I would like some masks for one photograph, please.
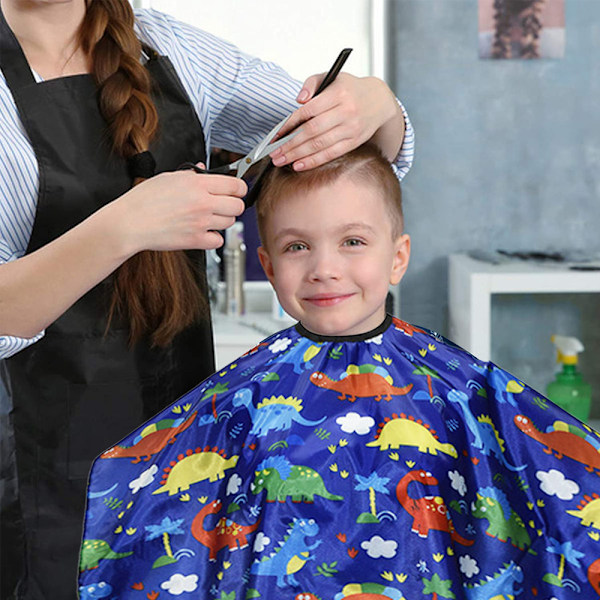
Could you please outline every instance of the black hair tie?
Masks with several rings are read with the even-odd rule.
[[[129,173],[132,179],[142,178],[147,179],[155,175],[156,162],[151,152],[149,151],[144,151],[129,157],[127,161]]]

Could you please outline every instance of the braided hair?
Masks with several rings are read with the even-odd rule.
[[[140,62],[142,47],[134,32],[134,14],[128,0],[90,0],[79,33],[80,43],[84,52],[91,57],[93,75],[97,84],[100,110],[108,125],[115,153],[128,159],[146,151],[158,128],[158,114],[150,95],[151,81],[147,70]],[[208,304],[198,285],[193,266],[184,251],[142,251],[129,259],[115,272],[113,292],[109,310],[107,331],[115,314],[122,314],[129,323],[131,345],[149,334],[153,346],[167,346],[177,334],[199,319],[208,315]],[[133,186],[143,181],[143,177],[135,177]]]
[[[540,17],[545,0],[494,0],[493,5],[494,9],[495,33],[492,48],[492,58],[512,58],[511,39],[511,28],[516,19],[522,30],[520,49],[520,57],[525,58],[539,58],[539,37],[543,26]]]

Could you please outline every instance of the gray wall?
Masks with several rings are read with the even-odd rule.
[[[596,0],[567,0],[566,5],[566,46],[564,60],[487,60],[478,58],[477,0],[390,0],[390,83],[407,107],[416,131],[416,161],[403,186],[407,227],[414,243],[410,268],[401,285],[401,317],[448,334],[447,299],[447,256],[452,253],[481,249],[600,252],[600,2]],[[549,338],[552,333],[579,336],[586,348],[580,365],[587,380],[594,386],[594,417],[600,417],[600,295],[521,295],[497,297],[493,304],[493,337],[492,360],[543,392],[554,371],[554,354]]]

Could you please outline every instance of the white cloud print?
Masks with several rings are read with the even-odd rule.
[[[179,595],[185,592],[194,592],[198,587],[198,575],[193,574],[186,576],[180,573],[173,574],[170,579],[161,584],[161,588],[168,591],[171,595]]]
[[[270,538],[266,536],[263,532],[258,532],[255,538],[253,549],[257,553],[263,552],[264,548],[271,542]]]
[[[377,345],[381,345],[383,340],[383,334],[381,334],[373,338],[366,340],[365,339],[365,343],[373,343]]]
[[[375,424],[375,422],[373,418],[369,416],[362,416],[355,412],[349,412],[344,416],[336,418],[336,423],[340,426],[343,432],[351,434],[352,433],[356,433],[359,435],[366,435]]]
[[[580,490],[579,485],[574,481],[566,479],[563,473],[555,469],[547,471],[537,471],[536,476],[540,482],[540,489],[548,495],[552,496],[556,495],[560,500],[571,500]]]
[[[145,487],[152,483],[158,470],[158,466],[154,464],[150,467],[141,473],[139,477],[133,480],[129,483],[129,487],[132,491],[133,494],[137,493],[140,489]]]
[[[285,337],[276,340],[267,348],[273,353],[280,352],[286,350],[292,341],[290,338]]]
[[[460,570],[467,576],[465,577],[471,578],[476,575],[480,572],[476,559],[471,557],[468,554],[463,556],[459,557]]]
[[[229,495],[238,493],[242,483],[242,479],[238,474],[234,473],[230,478],[228,482],[226,494]]]
[[[465,478],[456,470],[448,472],[451,483],[452,488],[456,490],[461,496],[465,495],[467,490],[465,480]]]
[[[396,541],[392,540],[385,540],[379,536],[375,535],[370,540],[366,540],[361,543],[361,548],[363,548],[371,558],[378,558],[382,557],[387,558],[393,558],[396,554],[397,547],[398,545]]]

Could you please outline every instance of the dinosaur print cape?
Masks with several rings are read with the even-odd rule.
[[[600,436],[496,365],[480,361],[438,335],[388,316],[381,326],[365,335],[341,338],[316,336],[298,325],[275,334],[189,392],[96,459],[91,472],[79,580],[81,599],[144,600],[166,599],[221,600],[414,600],[418,598],[482,600],[500,599],[589,600],[600,595]]]

